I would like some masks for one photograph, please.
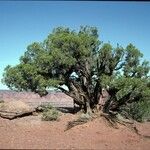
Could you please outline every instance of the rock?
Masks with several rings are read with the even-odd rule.
[[[29,106],[25,103],[21,101],[9,101],[11,102],[0,103],[0,117],[6,118],[9,119],[14,119],[14,118],[23,116],[32,114],[35,110]]]
[[[0,103],[4,103],[4,100],[0,100]]]

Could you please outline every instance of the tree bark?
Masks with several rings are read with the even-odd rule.
[[[92,114],[92,110],[90,106],[90,102],[88,101],[86,101],[86,108],[85,113],[89,114],[90,116]]]

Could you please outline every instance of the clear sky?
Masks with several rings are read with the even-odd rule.
[[[150,2],[101,2],[99,1],[95,2],[89,1],[85,2],[79,1],[73,2],[61,1],[63,2],[55,1],[36,1],[24,1],[20,2],[16,1],[0,1],[0,80],[1,80],[4,68],[9,64],[12,65],[19,63],[19,57],[25,52],[27,45],[28,45],[35,41],[43,41],[52,30],[54,27],[63,26],[69,27],[73,29],[79,29],[80,25],[86,25],[95,26],[99,29],[100,39],[104,42],[109,42],[115,46],[119,43],[120,45],[125,46],[131,42],[144,53],[144,57],[148,60],[150,60],[150,54],[149,50],[150,46]],[[0,89],[6,89],[6,87],[0,83]]]

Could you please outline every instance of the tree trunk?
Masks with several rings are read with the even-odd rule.
[[[86,108],[85,113],[90,114],[88,115],[92,114],[92,109],[91,109],[89,101],[86,101]]]

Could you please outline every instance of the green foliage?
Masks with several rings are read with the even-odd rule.
[[[57,109],[52,107],[53,106],[49,105],[45,106],[47,105],[43,106],[43,110],[44,110],[42,114],[42,120],[47,121],[53,121],[58,120],[59,115],[60,115]]]
[[[122,107],[121,114],[126,117],[135,119],[136,120],[140,122],[142,122],[150,120],[150,100],[146,100],[148,101],[143,101],[131,103],[130,105]]]
[[[150,101],[141,101],[143,102],[134,103],[132,104],[130,109],[130,113],[132,116],[132,118],[138,121],[143,121],[141,122],[145,121],[150,120]]]
[[[52,105],[48,103],[49,104],[41,104],[41,105],[37,107],[37,111],[43,111],[41,112],[46,111],[53,108],[53,106]]]
[[[52,86],[56,87],[65,83],[65,75],[68,73],[69,69],[74,67],[78,62],[82,62],[84,58],[89,57],[98,49],[99,43],[97,29],[93,27],[81,27],[79,32],[72,31],[68,28],[59,27],[54,29],[52,33],[45,39],[43,43],[35,42],[27,47],[27,51],[20,58],[20,64],[14,67],[8,65],[5,69],[4,77],[2,82],[6,84],[10,89],[20,91],[24,90],[28,91],[29,90],[38,93],[42,96],[47,94],[46,89]],[[69,72],[70,75],[73,72]]]

